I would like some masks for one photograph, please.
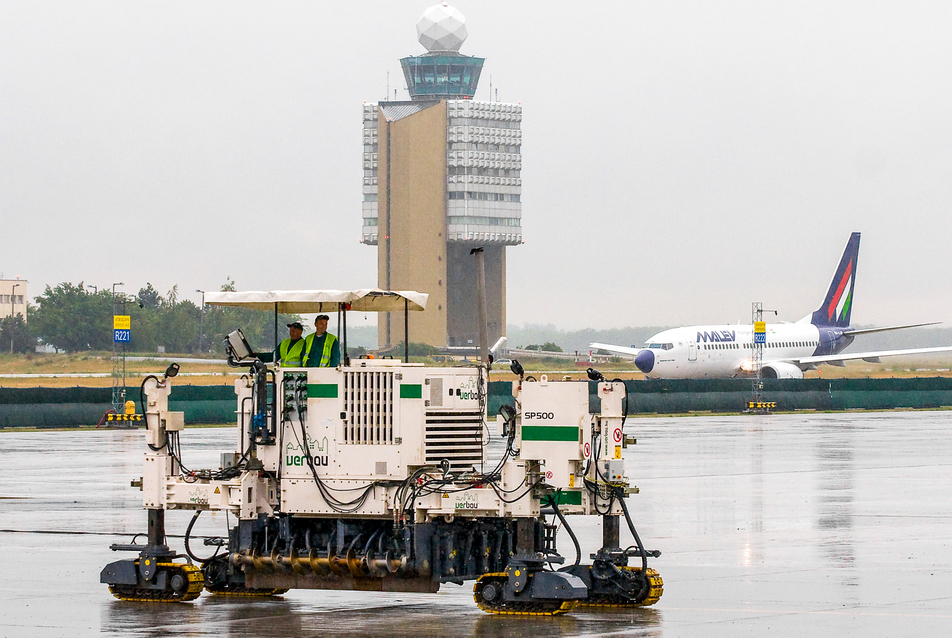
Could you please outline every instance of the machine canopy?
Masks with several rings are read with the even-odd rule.
[[[429,294],[412,291],[387,291],[376,289],[364,289],[355,291],[327,290],[259,291],[235,292],[208,292],[205,296],[205,303],[209,305],[239,307],[273,311],[284,313],[315,313],[337,311],[340,304],[347,304],[346,309],[359,312],[424,311]]]

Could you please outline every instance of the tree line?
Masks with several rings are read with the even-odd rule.
[[[82,281],[77,284],[64,282],[53,287],[47,286],[28,308],[28,322],[20,315],[4,318],[0,324],[0,353],[12,347],[14,352],[31,352],[40,343],[68,352],[91,350],[110,350],[113,346],[113,315],[128,315],[131,319],[131,341],[125,346],[129,352],[156,352],[161,345],[168,353],[223,354],[222,342],[228,333],[239,327],[254,349],[265,351],[273,347],[274,317],[272,313],[242,308],[207,306],[203,308],[188,300],[178,300],[178,285],[162,295],[149,282],[134,296],[103,290],[89,292]],[[278,318],[280,340],[286,336],[285,324],[300,319],[297,315],[280,314]],[[230,278],[221,287],[221,291],[235,291],[235,284]]]

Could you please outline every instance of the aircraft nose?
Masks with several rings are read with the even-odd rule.
[[[649,373],[653,369],[655,361],[654,353],[650,350],[644,349],[637,354],[634,361],[637,368],[644,373]]]

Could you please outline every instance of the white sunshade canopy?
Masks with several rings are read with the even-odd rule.
[[[377,289],[364,289],[353,291],[331,290],[261,291],[233,292],[208,292],[205,296],[205,303],[210,305],[236,307],[292,313],[311,313],[330,312],[338,310],[340,304],[347,304],[347,310],[362,312],[380,312],[409,310],[414,311],[424,311],[429,294],[412,291],[385,291]]]

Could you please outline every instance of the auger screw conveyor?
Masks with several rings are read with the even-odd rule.
[[[221,469],[192,471],[183,466],[180,440],[184,414],[167,410],[174,372],[146,379],[142,386],[147,444],[141,486],[148,522],[148,543],[114,544],[113,550],[138,552],[138,557],[112,562],[101,571],[101,580],[121,600],[183,602],[198,598],[203,588],[217,595],[274,596],[293,588],[436,593],[441,584],[474,580],[474,602],[488,613],[550,615],[564,613],[578,605],[636,607],[655,604],[662,595],[663,581],[647,562],[661,553],[644,549],[625,500],[638,489],[628,485],[623,458],[626,388],[622,381],[557,381],[526,376],[514,361],[513,406],[503,405],[494,425],[506,448],[499,459],[486,458],[491,429],[486,417],[488,366],[434,367],[392,359],[343,359],[340,368],[284,367],[262,363],[237,330],[225,340],[230,362],[248,369],[235,383],[237,414],[234,450],[222,453]],[[404,312],[424,310],[427,296],[418,292],[347,291],[224,292],[207,295],[206,303],[298,313],[338,311],[343,316],[342,339],[346,353],[346,311]],[[227,550],[205,560],[194,555],[188,542],[196,518],[205,510],[227,511],[238,519],[225,538],[204,540]],[[585,564],[579,543],[567,520],[568,515],[599,515],[603,522],[603,545]],[[184,556],[166,545],[165,510],[193,510],[195,514],[186,531]],[[573,540],[575,560],[567,566],[555,544],[560,524]],[[621,519],[635,544],[621,548]]]

